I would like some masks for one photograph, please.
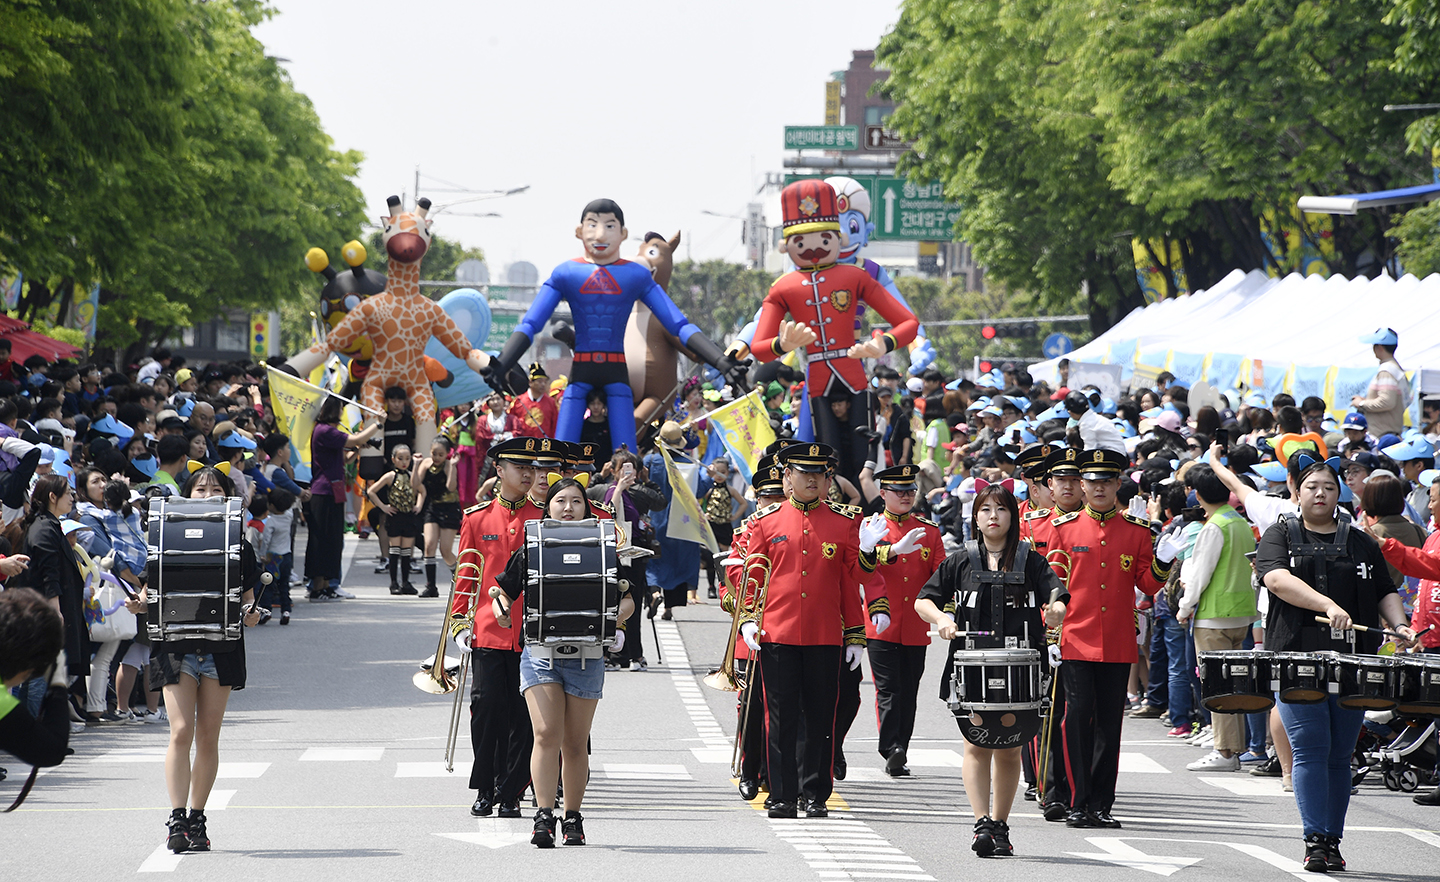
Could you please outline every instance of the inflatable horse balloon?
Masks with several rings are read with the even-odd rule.
[[[679,359],[681,352],[696,363],[700,361],[657,321],[653,320],[653,313],[641,302],[637,301],[628,320],[625,335],[625,352],[630,381],[635,401],[635,416],[638,426],[647,424],[663,412],[677,391]],[[649,232],[645,237],[636,260],[649,266],[655,281],[667,292],[673,269],[673,256],[680,243],[681,235],[678,231],[668,242],[659,233]]]
[[[363,299],[340,320],[326,338],[289,360],[288,364],[302,377],[322,364],[331,352],[351,352],[361,338],[369,337],[374,354],[361,386],[361,404],[383,414],[385,389],[394,385],[406,389],[416,421],[416,451],[427,451],[435,434],[436,402],[429,383],[442,377],[428,376],[425,348],[433,336],[457,359],[463,359],[469,369],[477,372],[488,364],[488,357],[472,347],[463,332],[439,304],[425,296],[420,290],[420,263],[431,241],[428,199],[419,199],[413,212],[403,211],[399,197],[393,196],[387,201],[389,214],[381,218],[388,261],[386,290]]]

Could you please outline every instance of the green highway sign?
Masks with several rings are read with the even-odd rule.
[[[940,184],[916,185],[903,178],[850,175],[871,194],[870,221],[876,226],[872,240],[951,241],[954,237],[954,225],[961,210],[959,205],[945,201]],[[797,180],[825,177],[817,175],[785,175],[785,186]]]
[[[493,311],[490,331],[488,336],[481,348],[487,350],[498,350],[502,348],[518,326],[521,316],[517,314],[507,314]]]
[[[844,151],[855,151],[859,149],[859,130],[857,126],[785,126],[784,131],[784,149],[818,149]]]
[[[938,184],[916,185],[904,178],[875,178],[871,190],[872,200],[871,219],[876,228],[875,239],[894,239],[950,241],[954,236],[954,226],[960,212],[960,206],[945,201],[942,187]]]

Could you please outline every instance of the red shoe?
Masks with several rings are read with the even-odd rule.
[[[1179,738],[1184,737],[1189,737],[1193,735],[1193,728],[1189,725],[1181,725],[1175,727],[1168,732],[1166,736]]]

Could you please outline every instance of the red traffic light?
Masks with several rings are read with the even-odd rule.
[[[990,373],[993,369],[993,364],[989,361],[982,360],[979,364],[979,369],[981,373]]]
[[[981,333],[982,337],[987,340],[993,340],[997,335],[996,327],[992,325],[982,326]]]

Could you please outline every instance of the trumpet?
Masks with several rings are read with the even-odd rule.
[[[453,762],[460,721],[462,717],[463,686],[469,671],[469,654],[462,655],[456,672],[453,676],[445,669],[446,642],[464,630],[473,630],[480,587],[484,573],[484,555],[475,549],[464,549],[461,553],[453,574],[450,597],[442,614],[442,627],[433,663],[430,668],[416,673],[411,680],[415,686],[425,692],[437,695],[455,693],[447,736],[445,755],[447,772],[453,772]],[[474,570],[474,584],[462,593],[470,597],[469,612],[463,615],[451,614],[459,588],[460,573]],[[479,560],[464,560],[469,555]]]
[[[751,663],[743,676],[735,668],[735,656],[741,627],[745,621],[753,621],[762,628],[767,594],[773,568],[770,558],[760,553],[750,553],[741,562],[741,585],[738,590],[731,583],[723,565],[738,562],[733,559],[722,561],[721,573],[728,598],[732,598],[732,625],[724,656],[719,670],[706,676],[702,681],[708,686],[722,691],[743,693],[732,756],[732,773],[737,777],[741,776],[741,762],[747,722],[754,697],[754,686],[759,663],[758,654],[752,653]]]

